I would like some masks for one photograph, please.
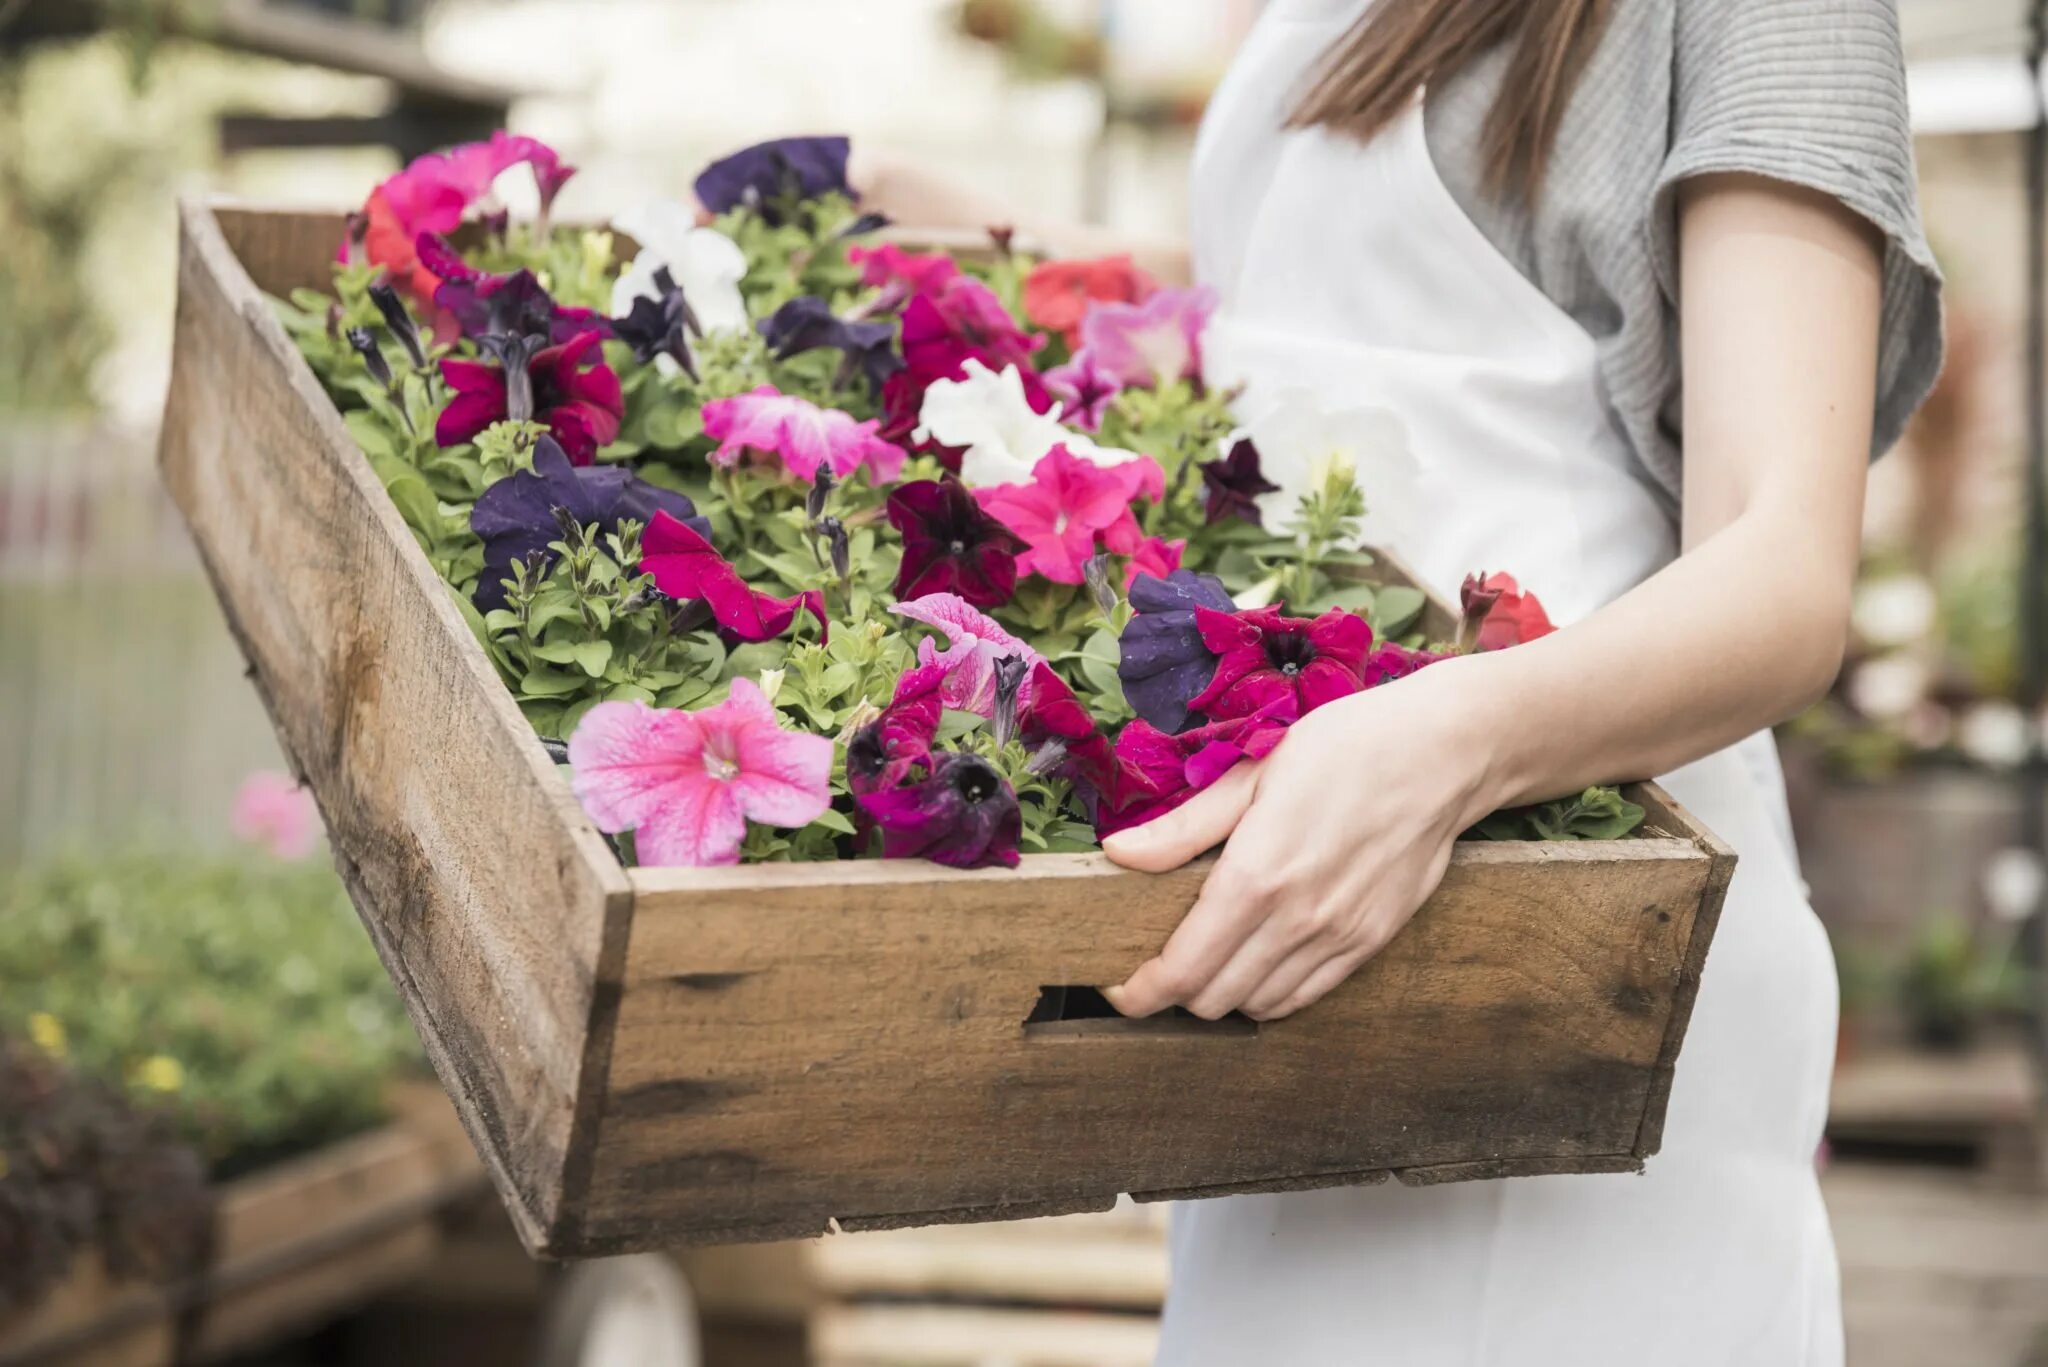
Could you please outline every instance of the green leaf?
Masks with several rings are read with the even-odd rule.
[[[536,658],[554,663],[578,665],[590,679],[602,677],[613,656],[613,646],[609,640],[599,640],[553,642],[536,648],[533,653]]]
[[[949,708],[944,710],[935,737],[940,743],[951,743],[985,726],[986,719],[975,713]]]
[[[835,809],[828,809],[812,822],[812,826],[820,826],[839,834],[851,836],[856,833],[853,823],[846,815]]]
[[[1383,637],[1396,636],[1405,631],[1421,614],[1427,603],[1427,597],[1421,590],[1403,585],[1391,585],[1379,590],[1369,614],[1369,620],[1376,633]]]
[[[586,685],[586,679],[578,674],[558,670],[534,669],[523,676],[520,686],[523,696],[531,698],[560,698],[579,693]]]

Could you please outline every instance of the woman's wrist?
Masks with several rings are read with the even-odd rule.
[[[1525,790],[1522,709],[1514,702],[1518,681],[1505,652],[1463,656],[1434,665],[1421,675],[1422,686],[1434,689],[1445,712],[1451,758],[1447,768],[1463,776],[1458,802],[1459,829],[1464,830],[1490,814],[1521,801]]]

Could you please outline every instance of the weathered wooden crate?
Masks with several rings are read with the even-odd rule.
[[[341,218],[194,201],[184,206],[175,368],[162,436],[162,472],[187,520],[284,745],[320,799],[342,876],[529,1248],[544,1255],[585,1255],[706,1242],[1103,1209],[1121,1192],[1147,1199],[1346,1184],[1634,1170],[1658,1148],[1668,1087],[1734,854],[1651,785],[1633,793],[1651,812],[1650,834],[1618,843],[1461,845],[1440,890],[1388,950],[1318,1007],[1281,1023],[1053,1019],[1028,1024],[1049,987],[1114,983],[1159,947],[1195,898],[1205,867],[1143,877],[1094,856],[1029,857],[1020,873],[878,862],[701,870],[624,870],[582,814],[263,296],[326,281]]]

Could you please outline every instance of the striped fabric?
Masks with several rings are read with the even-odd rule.
[[[1705,172],[1751,172],[1831,194],[1878,227],[1887,239],[1874,456],[1891,446],[1935,379],[1941,360],[1940,276],[1919,217],[1898,16],[1894,0],[1615,0],[1610,28],[1577,91],[1559,136],[1547,182],[1533,212],[1493,200],[1481,189],[1480,130],[1501,78],[1503,53],[1432,89],[1428,114],[1431,152],[1453,195],[1501,251],[1596,338],[1610,408],[1656,482],[1676,499],[1681,465],[1675,185]]]

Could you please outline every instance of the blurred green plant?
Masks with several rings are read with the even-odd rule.
[[[320,865],[137,852],[70,858],[22,871],[0,886],[0,1030],[27,1036],[78,1069],[161,1105],[221,1179],[373,1126],[386,1117],[387,1085],[420,1059],[415,1036],[334,874]]]
[[[1936,1048],[1959,1048],[1973,1041],[1981,1027],[1999,1015],[2023,1009],[2027,999],[2025,970],[2008,935],[2004,944],[1990,943],[1960,916],[1949,913],[1930,918],[1918,931],[1897,977],[1898,1000],[1917,1041]]]

